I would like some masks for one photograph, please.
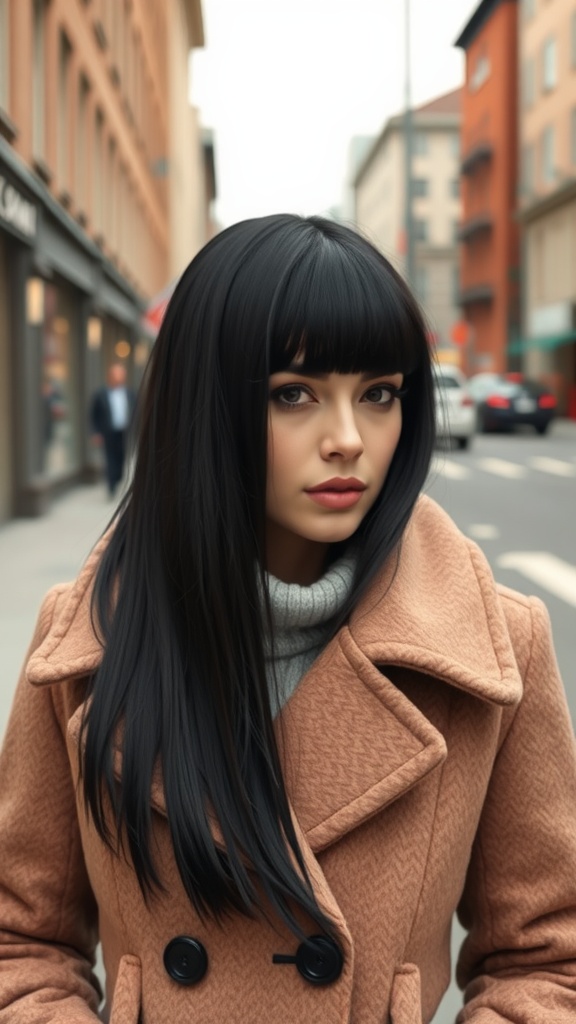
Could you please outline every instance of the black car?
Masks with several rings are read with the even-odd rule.
[[[556,399],[552,392],[536,381],[490,373],[479,373],[468,379],[467,388],[477,403],[478,429],[483,432],[494,431],[510,431],[521,425],[531,425],[540,434],[545,434],[556,413]]]

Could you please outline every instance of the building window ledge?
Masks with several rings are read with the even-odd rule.
[[[70,209],[72,201],[72,197],[69,191],[64,188],[59,193],[58,197],[61,204],[66,210]]]
[[[49,185],[52,181],[53,177],[53,173],[43,158],[37,156],[33,158],[32,163],[33,169],[44,184]]]
[[[492,285],[488,284],[478,284],[462,289],[459,296],[459,305],[464,306],[475,303],[490,304],[494,298],[494,289]]]
[[[473,238],[477,235],[491,230],[493,226],[493,219],[490,213],[486,213],[476,216],[462,223],[458,231],[458,237],[460,241],[465,242]]]
[[[0,135],[7,139],[10,144],[18,137],[18,130],[15,124],[1,106],[0,109]]]
[[[117,64],[113,63],[109,68],[109,72],[110,78],[113,84],[117,88],[119,88],[121,83],[121,77],[119,68]]]
[[[465,155],[462,160],[460,169],[462,174],[466,175],[473,173],[478,165],[491,159],[493,155],[493,148],[491,143],[485,141],[477,144],[470,149]]]

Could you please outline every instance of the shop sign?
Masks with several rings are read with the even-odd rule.
[[[33,239],[36,234],[37,213],[35,205],[27,200],[4,176],[0,175],[0,221],[27,239]]]
[[[576,305],[569,301],[565,301],[538,307],[531,310],[529,317],[529,333],[531,337],[537,337],[554,334],[569,333],[576,325]]]

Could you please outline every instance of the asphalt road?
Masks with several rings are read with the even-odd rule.
[[[468,452],[438,451],[427,490],[449,513],[464,533],[475,539],[486,555],[498,581],[523,593],[537,595],[546,603],[551,617],[557,654],[573,717],[576,724],[576,652],[574,640],[576,625],[576,425],[559,424],[550,436],[540,437],[531,432],[512,435],[477,435]]]
[[[557,655],[574,723],[576,717],[576,424],[557,423],[549,436],[540,437],[529,431],[512,435],[477,435],[468,452],[438,451],[426,491],[447,510],[463,531],[477,542],[484,552],[498,581],[526,594],[535,594],[544,601],[550,613]],[[462,1003],[462,995],[453,983],[438,1009],[433,1024],[453,1024]],[[453,935],[453,961],[463,938],[463,931],[455,924]]]

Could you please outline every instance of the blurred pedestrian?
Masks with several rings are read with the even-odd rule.
[[[57,587],[46,598],[13,709],[0,768],[0,1024],[98,1024],[100,992],[91,967],[99,937],[107,970],[106,1005],[99,1013],[112,1024],[222,1024],[428,1024],[450,978],[450,926],[456,908],[468,932],[457,968],[465,999],[461,1024],[572,1024],[576,1018],[576,768],[573,735],[542,602],[497,586],[482,552],[423,494],[434,446],[434,401],[430,350],[422,315],[402,278],[372,245],[349,229],[326,220],[285,215],[238,223],[211,240],[187,268],[169,304],[147,371],[133,479],[115,517],[75,584]]]
[[[127,438],[133,414],[135,398],[134,393],[126,384],[127,376],[124,364],[115,362],[110,365],[107,374],[107,384],[94,394],[91,405],[91,424],[95,443],[103,445],[106,477],[109,495],[113,497],[123,476],[127,447]]]

